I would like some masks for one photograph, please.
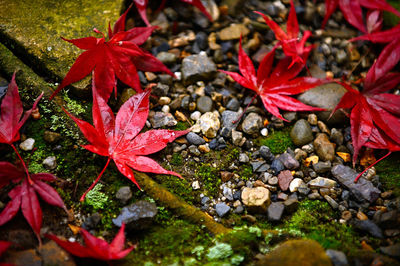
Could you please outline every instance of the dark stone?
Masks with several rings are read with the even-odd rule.
[[[212,149],[216,149],[218,145],[218,143],[217,139],[213,138],[215,139],[212,139],[209,143],[209,148]]]
[[[374,222],[376,222],[380,227],[385,228],[394,228],[399,227],[400,223],[400,215],[398,211],[396,210],[391,210],[393,211],[384,212],[378,211],[374,216]]]
[[[198,32],[196,35],[195,42],[201,50],[206,50],[208,46],[208,37],[206,33],[204,32]]]
[[[196,145],[201,145],[206,143],[206,141],[201,137],[195,133],[191,132],[189,132],[186,136],[187,141],[191,144]]]
[[[253,162],[250,162],[251,166],[252,164],[253,172],[256,172],[261,173],[266,171],[271,167],[268,164],[263,161],[257,161]]]
[[[240,113],[227,110],[222,113],[221,123],[222,121],[222,127],[225,127],[232,130],[232,129],[236,129],[238,123],[232,123],[237,120],[240,115]]]
[[[325,162],[321,161],[317,162],[319,163],[313,164],[313,168],[316,173],[320,174],[328,172],[332,169],[331,168],[332,165],[330,161]]]
[[[210,204],[210,198],[206,196],[204,196],[201,200],[201,204],[204,205],[208,204],[209,202]]]
[[[394,257],[400,258],[400,243],[398,243],[393,245],[385,247],[380,247],[381,252],[389,256]]]
[[[233,99],[230,99],[226,106],[227,109],[233,111],[237,112],[240,107],[240,102],[235,98],[231,98]]]
[[[202,113],[204,113],[212,111],[213,103],[212,99],[208,96],[202,96],[197,99],[197,109]]]
[[[282,153],[278,158],[283,164],[284,165],[286,169],[292,170],[297,169],[300,165],[300,163],[289,153]]]
[[[288,199],[283,202],[283,203],[285,206],[285,210],[287,214],[291,214],[295,212],[297,209],[299,204],[298,199],[293,197],[289,197]]]
[[[363,231],[367,232],[371,235],[378,238],[383,238],[383,234],[381,229],[373,222],[370,220],[353,220],[353,225],[357,228]]]
[[[93,214],[86,219],[85,220],[82,226],[84,229],[89,230],[94,228],[98,225],[101,220],[101,215],[97,212]]]
[[[285,206],[283,203],[279,202],[272,202],[269,206],[267,210],[268,220],[274,222],[279,221],[282,217],[285,207]]]
[[[192,55],[187,57],[182,60],[182,66],[181,71],[183,80],[188,83],[192,83],[201,80],[208,80],[212,79],[215,75],[217,70],[214,62],[209,58],[205,52],[201,52],[196,55]]]
[[[125,223],[127,227],[127,230],[139,230],[148,228],[152,223],[158,211],[156,205],[147,201],[142,200],[129,205],[122,208],[121,213],[117,218],[112,220],[116,226],[121,227],[122,223]]]
[[[353,183],[357,175],[357,172],[351,168],[347,166],[341,165],[335,165],[331,171],[334,177],[343,185],[352,192],[352,193],[359,202],[366,200],[372,203],[377,200],[381,192],[378,188],[374,187],[372,183],[364,178],[360,178],[357,183]]]
[[[326,252],[326,253],[331,259],[333,266],[348,266],[349,264],[346,255],[341,251],[331,249],[327,249]]]
[[[234,200],[240,200],[241,198],[241,190],[238,190],[234,192],[233,197]]]
[[[265,146],[261,146],[259,152],[259,153],[263,158],[263,159],[267,161],[265,162],[271,163],[275,158],[275,157],[272,152],[271,152],[269,147]]]
[[[226,215],[230,210],[231,208],[227,205],[224,203],[217,203],[215,206],[216,211],[219,216],[222,217]]]
[[[302,146],[312,141],[313,141],[313,136],[311,128],[309,124],[306,120],[302,119],[299,119],[294,125],[290,133],[290,136],[293,142],[296,146]]]
[[[271,164],[270,169],[274,171],[275,174],[277,174],[281,172],[281,171],[285,169],[285,167],[282,162],[278,159],[274,159]]]

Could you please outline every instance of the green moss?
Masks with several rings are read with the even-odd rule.
[[[178,122],[177,123],[174,129],[175,130],[182,131],[188,129],[190,127],[189,123],[180,121]]]
[[[243,165],[239,167],[241,168],[240,169],[238,173],[241,179],[245,180],[249,180],[253,175],[253,171],[251,166],[249,165]]]
[[[396,196],[400,196],[400,174],[399,170],[400,160],[400,154],[399,152],[391,154],[388,158],[387,158],[380,162],[375,166],[377,173],[380,177],[380,181],[385,189],[386,190],[393,190],[393,191]]]
[[[93,189],[88,192],[85,198],[84,204],[91,206],[94,210],[104,209],[104,208],[109,200],[108,201],[108,196],[102,192],[101,191],[102,187],[103,189],[103,185],[99,183],[93,188]]]
[[[221,185],[221,180],[219,174],[219,169],[215,167],[213,167],[210,163],[207,163],[200,165],[195,171],[196,176],[200,179],[208,193],[212,196],[216,196],[218,195],[219,187],[220,183]]]
[[[336,249],[348,252],[357,248],[359,244],[359,237],[353,230],[351,226],[338,223],[336,220],[338,218],[336,213],[331,208],[328,203],[315,200],[315,201],[306,200],[301,202],[298,210],[290,219],[285,222],[284,227],[285,230],[304,236],[304,237],[318,241],[325,249],[331,248],[332,249]]]
[[[189,203],[193,203],[195,200],[191,185],[186,179],[181,179],[175,176],[165,175],[157,175],[156,174],[155,179],[157,181],[165,187],[176,195],[180,197]]]
[[[229,244],[225,243],[219,243],[217,242],[214,246],[210,247],[206,256],[208,260],[223,260],[231,256],[233,253],[232,247]]]
[[[68,111],[69,112],[75,115],[78,115],[84,113],[88,111],[88,105],[82,106],[84,105],[79,104],[76,100],[72,99],[68,96],[68,90],[64,90],[66,91],[63,91],[63,100],[64,100],[66,104],[66,108]]]
[[[173,153],[175,154],[172,154],[171,164],[177,166],[182,165],[183,161],[182,155],[178,153]]]
[[[279,154],[284,153],[287,149],[288,148],[293,148],[295,147],[290,137],[290,131],[291,129],[292,128],[288,127],[280,131],[272,131],[268,136],[264,138],[260,138],[256,140],[256,144],[259,146],[268,146],[273,154]]]
[[[384,12],[383,15],[384,21],[384,25],[388,27],[393,27],[397,25],[400,21],[400,18],[394,14],[389,12]],[[400,11],[400,2],[397,0],[387,0],[388,3],[395,8]]]

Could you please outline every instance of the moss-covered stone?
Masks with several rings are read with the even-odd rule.
[[[2,0],[1,6],[5,7],[0,9],[0,41],[21,58],[38,73],[44,76],[55,78],[60,81],[65,75],[81,51],[73,45],[62,40],[60,36],[70,39],[75,38],[80,38],[91,35],[92,31],[95,27],[104,32],[106,31],[108,22],[114,23],[119,16],[122,6],[123,0],[107,0],[85,1],[81,0],[73,1],[39,0],[35,1],[13,0]]]

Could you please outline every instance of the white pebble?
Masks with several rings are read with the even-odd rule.
[[[33,149],[35,142],[36,141],[32,138],[29,138],[27,139],[21,143],[20,144],[19,146],[22,150],[27,151],[31,151]]]
[[[193,190],[197,190],[201,188],[200,187],[199,181],[194,181],[192,184],[192,185]]]
[[[201,112],[197,111],[196,111],[194,112],[190,115],[190,118],[195,121],[199,120],[201,116]]]
[[[261,132],[260,132],[262,136],[266,136],[264,137],[268,136],[268,129],[266,128],[261,129]]]
[[[162,108],[162,112],[167,113],[171,112],[170,111],[170,107],[168,105],[164,105]]]

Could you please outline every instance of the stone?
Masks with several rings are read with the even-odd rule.
[[[223,185],[223,189],[222,191],[223,195],[227,200],[232,201],[233,199],[233,193],[232,189],[228,187]]]
[[[267,161],[269,163],[271,163],[275,158],[275,157],[272,152],[271,152],[269,147],[265,146],[261,146],[259,150],[259,152],[263,159]]]
[[[270,193],[268,189],[263,187],[250,188],[246,187],[245,187],[242,192],[241,197],[243,204],[247,207],[250,212],[259,213],[265,213],[270,203]]]
[[[120,16],[121,8],[125,5],[123,0],[88,1],[84,3],[78,1],[66,2],[62,1],[51,4],[45,1],[36,1],[32,2],[5,0],[1,5],[8,7],[0,9],[0,17],[1,33],[3,40],[7,40],[14,52],[18,49],[20,57],[28,61],[28,65],[33,66],[42,73],[46,73],[57,80],[62,80],[66,75],[72,65],[82,50],[75,46],[62,40],[60,35],[68,39],[81,38],[90,35],[94,26],[103,32],[107,31],[108,22],[114,23]],[[72,85],[73,91],[86,89],[89,92],[90,77]],[[33,23],[36,21],[42,21],[39,23]]]
[[[214,62],[209,58],[205,52],[201,52],[197,55],[192,55],[185,57],[182,61],[182,65],[181,69],[182,75],[183,80],[188,84],[199,81],[211,80],[215,75],[217,70]]]
[[[252,165],[253,172],[257,172],[262,173],[266,171],[271,167],[263,161],[253,161],[255,162],[251,162],[251,167]]]
[[[326,111],[318,112],[317,115],[319,119],[330,125],[337,124],[343,124],[346,118],[343,112],[337,110],[330,119],[328,119],[332,110],[334,109],[339,102],[341,98],[347,91],[345,88],[338,84],[334,83],[329,83],[316,87],[305,92],[298,97],[298,100],[308,105],[312,106],[326,109]]]
[[[173,53],[165,52],[161,52],[157,54],[157,59],[159,59],[163,64],[167,65],[171,65],[175,64],[177,60],[177,56]]]
[[[149,119],[151,123],[153,128],[170,127],[174,126],[178,123],[177,122],[173,116],[172,114],[168,113],[161,112],[157,112]]]
[[[211,98],[208,96],[202,96],[197,99],[197,110],[201,112],[202,113],[204,113],[212,111],[213,106],[213,102]]]
[[[272,222],[276,222],[281,220],[285,207],[285,206],[283,203],[279,202],[272,202],[269,206],[267,212],[268,220]]]
[[[289,191],[292,192],[292,193],[297,191],[299,187],[304,186],[305,186],[305,184],[303,180],[299,178],[297,178],[293,179],[290,183],[289,187]]]
[[[199,180],[198,182],[197,180],[193,182],[192,185],[193,190],[199,190],[200,189],[200,185]]]
[[[281,171],[285,169],[285,168],[282,162],[278,159],[274,159],[272,162],[270,167],[274,172],[276,174],[280,173]]]
[[[381,252],[389,256],[394,257],[400,258],[400,243],[399,243],[384,247],[380,247]]]
[[[333,266],[348,266],[349,264],[346,256],[342,251],[330,249],[328,249],[327,248],[326,253],[330,258],[333,264]]]
[[[236,112],[227,110],[223,112],[222,115],[221,122],[222,120],[222,126],[227,128],[231,130],[236,128],[238,124],[239,123],[232,123],[235,121],[240,117],[240,113],[238,112]]]
[[[333,209],[337,209],[339,205],[333,198],[328,195],[325,195],[323,196],[325,199],[330,205]]]
[[[26,151],[30,151],[34,148],[35,140],[33,138],[29,138],[25,140],[26,141],[21,142],[19,146],[22,150]]]
[[[43,137],[46,142],[52,144],[50,143],[54,143],[61,139],[61,134],[47,130],[45,130],[44,135]]]
[[[233,111],[238,111],[240,107],[240,102],[235,98],[233,98],[229,100],[226,106],[227,109]]]
[[[227,182],[233,178],[234,177],[234,173],[226,171],[221,171],[220,174],[221,175],[221,179],[223,182]]]
[[[325,134],[321,133],[320,135],[319,133],[313,143],[314,145],[315,151],[316,153],[322,161],[333,161],[335,158],[335,144],[331,143],[329,140],[328,136]]]
[[[72,266],[76,265],[71,255],[60,247],[53,241],[50,241],[39,247],[38,251],[41,257],[43,265],[51,265],[68,266]],[[30,265],[32,264],[27,264]]]
[[[95,212],[85,219],[84,223],[82,225],[83,228],[87,230],[94,229],[100,223],[101,219],[101,215],[97,212]]]
[[[198,111],[194,111],[196,112],[191,113],[190,118],[195,121],[199,120],[201,116],[201,113]]]
[[[220,6],[226,6],[228,9],[228,14],[235,17],[238,13],[242,11],[242,8],[244,4],[246,1],[244,0],[223,0]]]
[[[239,131],[233,130],[232,131],[232,141],[233,145],[238,146],[240,146],[241,142],[243,138],[243,133]]]
[[[337,182],[331,179],[322,177],[318,177],[314,179],[313,179],[306,184],[311,188],[334,188],[337,184]]]
[[[197,133],[201,131],[207,138],[215,138],[217,135],[217,133],[220,128],[220,122],[218,117],[215,113],[211,112],[206,112],[208,113],[203,114],[200,118],[192,128],[192,132],[193,132]]]
[[[263,128],[262,130],[261,128],[260,134],[265,137],[269,136],[268,135],[268,129],[267,128]]]
[[[56,157],[54,156],[49,156],[45,158],[42,163],[45,168],[49,170],[53,170],[57,168]]]
[[[121,227],[123,222],[127,225],[127,230],[140,230],[148,228],[152,223],[155,218],[158,211],[157,206],[153,203],[147,201],[141,200],[130,205],[123,207],[120,214],[117,218],[111,220],[116,226]]]
[[[367,232],[371,235],[378,238],[383,238],[383,234],[381,229],[373,222],[370,220],[355,220],[357,219],[353,220],[353,225],[357,228],[363,231]]]
[[[283,202],[283,203],[285,206],[285,212],[289,214],[294,213],[297,209],[299,205],[298,199],[290,197]],[[291,197],[293,195],[292,193]]]
[[[293,176],[289,170],[284,170],[286,171],[281,171],[278,176],[278,181],[279,187],[280,187],[282,191],[286,191],[289,187],[290,183],[293,179]]]
[[[42,261],[41,257],[37,255],[34,249],[26,249],[28,250],[18,251],[8,251],[6,261],[11,265],[23,265],[36,266],[40,266],[42,265]],[[76,264],[72,264],[70,265],[74,265]]]
[[[331,170],[332,165],[330,161],[326,161],[326,162],[321,161],[312,165],[314,170],[317,174],[320,174],[328,172]]]
[[[120,188],[119,188],[116,194],[116,198],[122,202],[124,204],[129,200],[132,198],[132,192],[130,187],[128,186],[124,186]]]
[[[222,41],[226,41],[231,40],[238,39],[242,36],[247,36],[250,32],[250,31],[245,25],[241,24],[234,24],[232,23],[227,27],[223,29],[219,32],[217,33],[219,37]]]
[[[192,145],[188,147],[188,152],[189,150],[190,154],[192,154],[196,156],[200,156],[201,154],[200,150],[196,147],[198,146]]]
[[[224,203],[217,203],[215,206],[216,211],[219,217],[223,217],[224,216],[228,213],[229,213],[229,212],[231,208],[227,205]]]
[[[270,185],[274,186],[278,184],[278,177],[274,176],[272,176],[272,177],[268,179],[267,183]]]
[[[332,264],[331,259],[327,256],[323,247],[319,243],[314,240],[289,240],[281,244],[265,255],[260,256],[259,260],[254,264],[259,266],[264,265],[272,266],[293,265],[302,265],[325,266],[331,266]]]
[[[313,136],[310,124],[305,120],[303,119],[299,119],[294,125],[290,133],[290,136],[293,142],[296,146],[302,146],[309,143],[309,142],[313,141]]]
[[[240,153],[239,156],[239,162],[242,163],[248,163],[249,161],[249,156],[248,158],[247,154],[243,153]]]
[[[352,193],[359,202],[366,200],[372,203],[376,201],[379,197],[381,191],[372,184],[372,182],[367,180],[363,178],[360,178],[357,183],[353,183],[357,175],[358,175],[356,171],[351,168],[347,166],[341,165],[337,165],[332,168],[331,172],[338,181],[340,183],[352,192]]]
[[[256,113],[251,113],[249,114],[248,114],[242,123],[242,128],[243,132],[250,135],[258,133],[261,128],[262,128],[263,124],[263,120],[261,116]]]
[[[289,153],[282,153],[278,158],[283,164],[284,165],[286,169],[292,170],[297,169],[300,165],[300,163]]]
[[[189,143],[190,144],[197,145],[201,145],[206,143],[206,141],[201,137],[195,133],[193,132],[189,132],[186,136],[186,138]]]
[[[336,128],[332,128],[330,136],[330,140],[334,142],[335,143],[340,146],[341,145],[342,145],[344,141],[344,137],[341,131],[337,130]]]

